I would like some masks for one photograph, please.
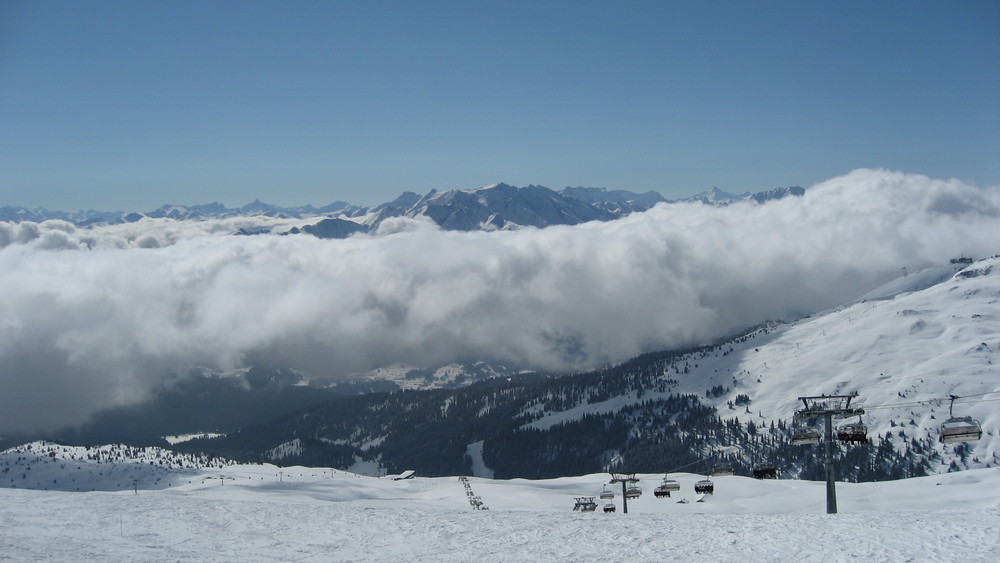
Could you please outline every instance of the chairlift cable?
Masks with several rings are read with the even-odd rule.
[[[706,457],[701,458],[695,461],[688,464],[677,467],[669,470],[664,473],[666,474],[679,472],[682,469],[698,464],[713,458],[719,454],[719,452],[715,452],[710,455]]]
[[[957,399],[982,396],[993,394],[1000,394],[1000,390],[995,390],[997,391],[992,391],[983,393],[966,395],[960,396],[955,396],[956,398]]]
[[[954,397],[954,402],[965,404],[1000,401],[1000,399],[984,399],[972,401],[963,401],[962,399],[984,396],[994,394],[1000,394],[1000,390],[982,393],[958,396],[954,395],[942,398],[934,398],[911,402],[903,403],[894,403],[878,405],[865,405],[862,407],[866,410],[901,408],[919,406],[928,406],[930,405],[939,406],[947,402],[951,402]]]
[[[969,401],[964,401],[959,404],[971,404],[987,402],[996,402],[1000,401],[1000,399],[981,399],[983,400]]]

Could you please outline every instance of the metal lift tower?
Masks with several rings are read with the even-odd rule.
[[[804,408],[795,414],[803,419],[812,419],[823,418],[825,423],[825,434],[824,438],[825,452],[827,514],[837,514],[837,506],[835,484],[835,472],[833,456],[833,427],[832,420],[833,416],[842,417],[855,416],[864,414],[864,410],[850,407],[851,400],[856,397],[857,393],[849,395],[826,395],[811,397],[798,397],[803,402]]]
[[[623,513],[628,514],[628,509],[627,485],[631,484],[638,483],[639,479],[633,474],[612,473],[612,477],[611,484],[620,483],[622,484],[622,491]]]

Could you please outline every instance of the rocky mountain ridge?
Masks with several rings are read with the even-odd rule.
[[[145,218],[165,218],[181,221],[241,217],[293,218],[301,219],[318,218],[317,222],[288,230],[277,234],[311,234],[320,238],[345,238],[359,232],[373,231],[387,219],[398,217],[427,217],[445,230],[508,230],[527,226],[572,225],[590,221],[606,221],[646,210],[659,203],[699,202],[711,205],[726,205],[739,201],[752,200],[759,203],[788,196],[801,196],[805,191],[799,187],[779,188],[754,194],[733,195],[714,188],[707,192],[671,202],[652,190],[641,194],[623,190],[610,190],[603,188],[568,187],[559,191],[536,185],[520,187],[499,183],[475,189],[438,191],[434,189],[422,196],[412,192],[405,192],[393,200],[373,207],[362,207],[340,201],[318,208],[313,206],[281,207],[256,200],[239,208],[228,208],[218,202],[199,205],[166,205],[147,213],[91,210],[68,212],[10,206],[0,207],[0,221],[12,222],[58,220],[67,221],[79,227],[137,222]],[[273,232],[267,227],[244,227],[235,234],[250,235]]]

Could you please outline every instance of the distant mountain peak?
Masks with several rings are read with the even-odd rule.
[[[689,198],[677,200],[679,202],[699,202],[710,205],[723,206],[742,201],[753,201],[759,203],[780,199],[789,196],[800,196],[804,195],[805,190],[799,186],[785,187],[779,187],[763,192],[734,194],[713,186],[712,188]]]

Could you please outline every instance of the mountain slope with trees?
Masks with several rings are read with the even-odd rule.
[[[975,263],[944,266],[898,280],[843,308],[788,324],[770,323],[722,343],[690,350],[650,353],[604,369],[562,377],[535,375],[487,380],[463,388],[369,394],[326,402],[223,437],[189,442],[183,448],[246,460],[347,467],[363,462],[392,473],[411,468],[425,475],[471,474],[476,443],[482,442],[481,461],[498,478],[541,478],[590,473],[611,468],[641,472],[660,472],[678,468],[707,473],[718,461],[732,464],[738,474],[748,475],[756,464],[776,464],[782,477],[820,478],[823,470],[818,446],[792,446],[790,422],[800,396],[858,392],[868,430],[867,444],[837,446],[841,478],[852,480],[890,479],[997,464],[997,416],[990,400],[1000,399],[1000,386],[991,370],[1000,347],[1000,257]],[[982,419],[987,431],[979,442],[944,446],[937,441],[937,428],[949,414],[945,400],[952,394],[962,397],[957,407]]]

